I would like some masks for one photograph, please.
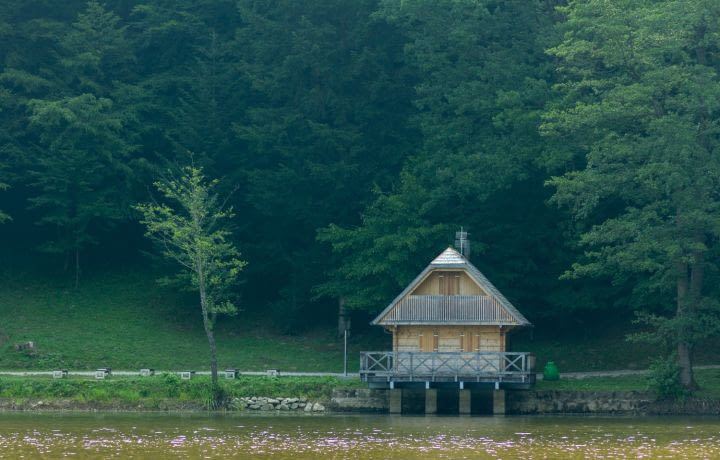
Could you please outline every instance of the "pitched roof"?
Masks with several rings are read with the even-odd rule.
[[[448,247],[431,262],[431,265],[456,264],[462,264],[469,263],[461,254],[451,247]]]
[[[451,246],[440,254],[395,298],[370,324],[386,325],[418,323],[431,324],[470,324],[527,326],[531,324],[493,284],[471,263]],[[489,296],[453,296],[446,300],[438,299],[424,304],[419,315],[415,313],[416,309],[401,303],[427,276],[432,271],[443,268],[452,269],[463,269]],[[438,315],[432,311],[440,305],[446,308],[442,319],[438,319]],[[400,303],[400,308],[390,314]],[[492,308],[497,304],[502,309]]]

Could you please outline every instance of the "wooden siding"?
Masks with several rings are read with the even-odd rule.
[[[506,351],[506,344],[504,330],[496,326],[399,326],[393,330],[394,335],[393,342],[394,346],[393,351],[408,352],[472,352],[485,351],[502,352]]]
[[[469,323],[483,323],[494,324],[499,323],[512,324],[517,322],[494,298],[487,296],[453,296],[431,295],[410,295],[398,303],[387,315],[382,322],[386,324],[403,324],[444,323],[448,324]]]
[[[396,346],[395,351],[410,352],[425,351],[420,348],[421,339],[419,331],[405,328],[399,328],[395,333],[395,339]]]
[[[458,270],[438,270],[430,273],[410,295],[459,295],[474,296],[487,295],[464,271]]]

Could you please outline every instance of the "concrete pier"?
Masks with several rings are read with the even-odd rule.
[[[493,391],[493,415],[504,415],[506,408],[506,397],[505,390],[499,389]]]
[[[402,394],[403,390],[398,388],[389,390],[389,414],[402,414]]]
[[[438,400],[437,396],[438,390],[436,389],[426,389],[425,392],[425,415],[432,415],[437,414],[437,400]]]
[[[461,415],[467,415],[471,414],[471,393],[469,389],[459,389],[458,392],[458,413]]]

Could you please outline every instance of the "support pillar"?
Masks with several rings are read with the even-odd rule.
[[[437,395],[438,389],[425,389],[425,415],[432,415],[437,414]]]
[[[505,390],[498,389],[493,391],[493,415],[504,415],[505,413],[506,397]]]
[[[458,395],[458,411],[460,415],[471,415],[471,393],[469,389],[460,389]]]
[[[402,389],[393,388],[389,390],[389,414],[400,414],[402,411]]]

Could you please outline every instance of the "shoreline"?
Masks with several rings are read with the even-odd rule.
[[[114,400],[103,402],[80,401],[69,398],[0,398],[0,412],[93,413],[97,412],[120,413],[165,413],[190,414],[195,413],[237,415],[280,416],[364,415],[388,415],[388,407],[383,390],[369,390],[365,389],[351,390],[334,390],[331,399],[308,401],[310,405],[319,404],[322,409],[309,411],[272,409],[252,410],[241,406],[234,400],[224,409],[210,410],[201,402],[170,399],[141,401],[131,403]],[[507,396],[507,416],[587,415],[610,416],[720,416],[720,401],[695,398],[673,401],[658,401],[648,392],[634,391],[601,392],[593,391],[536,390],[510,392]],[[415,412],[406,415],[423,415]]]

